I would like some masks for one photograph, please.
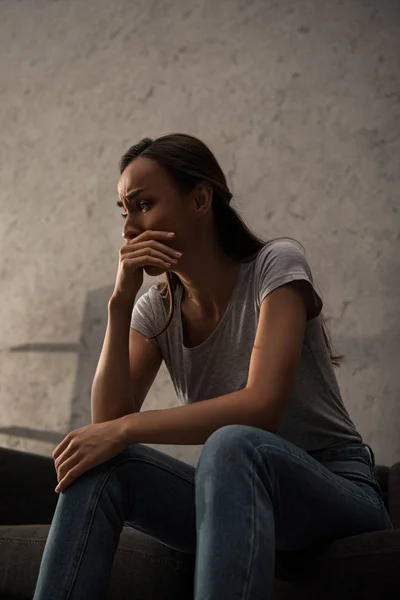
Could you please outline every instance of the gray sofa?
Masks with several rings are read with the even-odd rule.
[[[376,466],[376,475],[395,529],[351,537],[305,551],[281,555],[277,553],[275,587],[273,600],[378,600],[399,597],[400,593],[400,462],[390,467]],[[0,579],[0,600],[31,600],[48,531],[58,498],[54,491],[56,476],[53,459],[9,449],[0,448]],[[113,566],[107,600],[193,600],[194,556],[182,554],[131,528],[124,528]],[[35,474],[35,478],[26,478],[27,471]],[[24,553],[20,551],[24,543]]]

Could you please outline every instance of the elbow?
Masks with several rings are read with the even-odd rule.
[[[253,407],[252,415],[255,426],[270,432],[277,434],[283,417],[284,410],[286,403],[281,397],[268,397],[267,399],[264,397],[260,398],[260,394],[254,393],[252,390],[251,395],[250,402]]]
[[[272,415],[265,416],[264,414],[259,414],[256,423],[259,423],[255,426],[272,433],[277,434],[278,432],[281,420]]]
[[[266,431],[276,434],[278,433],[279,426],[279,422],[275,419],[271,418],[260,417],[256,423],[259,423],[255,425],[255,426]]]

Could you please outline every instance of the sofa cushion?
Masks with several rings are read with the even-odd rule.
[[[275,585],[274,600],[338,600],[365,600],[389,597],[393,590],[400,589],[400,571],[397,567],[400,562],[400,530],[392,530],[354,536],[333,542],[329,545],[302,552],[277,554],[276,575],[278,579]],[[131,528],[124,527],[120,539],[111,574],[107,599],[130,600],[134,597],[156,600],[193,600],[194,556],[180,553]],[[42,553],[50,525],[25,525],[21,526],[0,527],[0,559],[5,575],[0,582],[0,598],[14,597],[23,600],[31,600],[38,573]]]
[[[131,600],[137,598],[144,600],[193,600],[194,565],[194,555],[186,555],[164,545],[150,537],[131,528],[124,527],[120,538],[111,573],[107,600]],[[50,525],[0,526],[0,560],[2,577],[0,579],[0,600],[4,598],[14,598],[20,600],[32,600],[45,543],[49,531]]]
[[[389,471],[388,480],[388,511],[394,528],[400,528],[400,461],[391,467]]]
[[[324,545],[317,546],[310,550],[299,552],[277,554],[276,569],[276,577],[289,585],[282,585],[280,592],[276,592],[277,599],[317,598],[347,600],[377,598],[386,597],[383,591],[388,594],[400,587],[400,530],[386,530],[353,536]]]

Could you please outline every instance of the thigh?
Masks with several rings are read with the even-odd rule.
[[[300,549],[317,542],[329,541],[363,533],[387,528],[387,513],[380,494],[375,488],[368,464],[363,458],[360,447],[348,447],[348,452],[344,454],[332,452],[325,464],[296,446],[275,435],[267,434],[268,439],[265,444],[258,445],[256,452],[265,465],[272,465],[276,546],[279,551],[291,551]]]
[[[52,458],[12,449],[0,448],[0,525],[47,524],[51,523],[59,496],[53,491],[57,484],[57,475]]]
[[[56,514],[57,523],[54,535],[63,536],[64,531],[78,531],[77,537],[85,534],[89,522],[92,533],[97,515],[101,527],[105,512],[116,516],[115,535],[120,532],[120,523],[124,518],[124,525],[142,531],[173,549],[190,554],[195,553],[196,540],[195,521],[194,467],[145,445],[132,444],[111,459],[82,474],[60,495],[53,492],[58,480],[52,481],[54,465],[52,459],[38,460],[20,453],[0,452],[0,461],[6,475],[6,483],[9,487],[15,480],[15,471],[19,473],[20,488],[19,505],[36,505],[54,493],[58,510]],[[32,596],[54,512],[49,510],[48,521],[36,520],[34,511],[27,509],[27,524],[16,525],[18,511],[9,515],[9,526],[0,527],[0,589],[25,598]],[[39,480],[45,478],[47,495],[42,491],[39,498],[32,493],[36,488],[29,483],[30,473]],[[102,560],[103,549],[100,543],[98,560]],[[2,481],[0,495],[5,499],[4,486]],[[105,537],[101,531],[96,540],[104,541]],[[68,565],[68,553],[63,557]]]
[[[120,456],[121,465],[120,470],[125,485],[129,487],[129,505],[126,510],[125,524],[151,536],[168,546],[179,551],[189,553],[195,553],[196,547],[195,488],[195,468],[188,464],[148,446],[141,444],[135,444],[126,448]]]

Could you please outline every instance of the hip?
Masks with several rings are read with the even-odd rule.
[[[317,460],[332,472],[339,476],[351,481],[356,484],[365,492],[373,496],[383,503],[383,497],[381,489],[375,474],[375,458],[372,449],[367,445],[361,442],[346,442],[323,449],[308,452],[308,454]]]

